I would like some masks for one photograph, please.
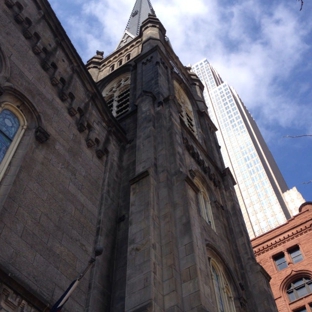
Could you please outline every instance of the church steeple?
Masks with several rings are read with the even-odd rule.
[[[136,0],[136,2],[133,9],[128,22],[123,36],[116,50],[117,50],[132,40],[139,35],[140,27],[141,26],[143,21],[147,19],[149,14],[151,14],[155,15],[155,12],[149,0]]]

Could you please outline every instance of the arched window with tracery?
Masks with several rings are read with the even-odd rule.
[[[218,312],[234,312],[236,311],[234,303],[234,299],[232,293],[232,291],[230,285],[227,280],[223,271],[216,261],[215,260],[211,260],[211,271],[214,289],[216,301],[217,302]]]
[[[13,155],[27,126],[27,123],[25,117],[19,109],[13,105],[8,103],[5,103],[0,106],[0,179],[2,178],[7,167]]]
[[[199,190],[197,197],[198,197],[198,205],[200,213],[204,220],[215,230],[216,230],[213,216],[211,204],[210,199],[208,193],[206,189],[199,179],[196,178],[194,181]]]
[[[117,78],[108,85],[104,90],[102,94],[108,106],[112,113],[115,117],[119,117],[127,113],[130,109],[130,75],[128,74]]]
[[[311,278],[307,277],[303,277],[298,279],[297,279],[290,283],[288,286],[286,291],[289,299],[291,302],[303,297],[307,295],[312,293],[312,282]]]
[[[174,81],[174,83],[175,95],[180,107],[180,116],[183,120],[184,122],[193,133],[196,134],[196,132],[194,118],[192,107],[191,103],[189,99],[182,88],[178,83],[179,82]]]

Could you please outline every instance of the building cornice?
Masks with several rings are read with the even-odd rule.
[[[256,257],[269,251],[288,242],[297,238],[302,235],[312,231],[312,223],[311,223],[296,229],[283,235],[265,244],[262,244],[260,247],[254,248],[254,252]]]

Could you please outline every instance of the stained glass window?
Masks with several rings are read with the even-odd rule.
[[[1,111],[0,116],[0,164],[4,158],[6,153],[10,146],[12,141],[13,141],[14,137],[20,126],[20,123],[16,115],[9,110],[5,109]]]

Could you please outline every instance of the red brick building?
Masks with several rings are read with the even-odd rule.
[[[267,233],[252,240],[252,244],[257,261],[261,264],[271,277],[270,283],[279,312],[312,312],[312,251],[311,247],[312,243],[312,202],[305,202],[299,209],[300,213],[289,220],[283,225]]]

